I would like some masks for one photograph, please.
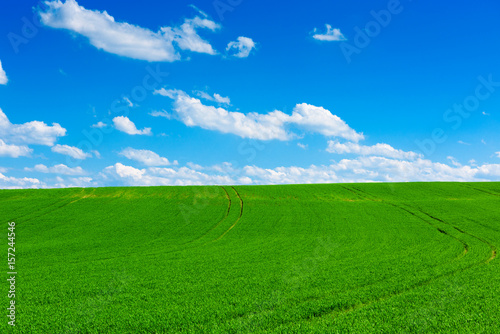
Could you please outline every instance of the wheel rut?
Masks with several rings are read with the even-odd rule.
[[[231,187],[233,191],[234,191],[238,198],[240,203],[240,209],[238,218],[236,220],[222,235],[218,237],[215,241],[217,241],[221,239],[232,229],[237,225],[241,218],[243,214],[243,201],[240,195],[237,191],[232,185]]]
[[[414,290],[420,287],[428,285],[442,278],[449,277],[481,265],[487,264],[496,258],[497,254],[497,250],[495,246],[487,241],[477,236],[471,234],[450,223],[425,212],[419,209],[414,209],[431,219],[449,226],[461,233],[469,236],[487,245],[491,248],[491,256],[486,260],[470,264],[464,267],[453,270],[424,280],[416,283],[405,289],[393,293],[387,294],[375,299],[341,308],[335,307],[336,308],[327,307],[319,311],[318,314],[310,319],[311,320],[327,316],[338,315],[344,315],[362,308],[367,307],[373,304],[387,300],[394,297],[399,296]],[[469,251],[470,245],[466,242],[450,234],[441,228],[421,217],[411,210],[387,201],[382,202],[404,211],[409,214],[430,225],[438,231],[452,238],[461,243],[464,247],[464,252],[460,257],[464,256]],[[346,190],[364,199],[375,201],[370,195],[356,188],[356,190],[342,186]],[[497,196],[498,195],[490,193],[488,194]],[[481,191],[480,189],[475,189]]]

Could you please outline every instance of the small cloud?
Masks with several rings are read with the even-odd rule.
[[[487,145],[485,140],[483,139],[481,139],[481,143],[485,145]]]
[[[486,116],[489,116],[491,114],[484,112],[486,111],[482,111],[482,114]]]
[[[101,155],[97,150],[93,150],[91,151],[94,156],[99,159],[101,158]]]
[[[208,18],[208,16],[205,12],[201,10],[196,6],[192,4],[191,4],[188,6],[194,9],[194,10],[203,16],[203,17]]]
[[[127,104],[129,107],[133,107],[136,106],[136,104],[135,106],[133,102],[132,104],[132,102],[129,98],[125,96],[124,98],[123,96],[123,99]]]
[[[313,38],[317,40],[324,41],[343,41],[347,40],[345,37],[338,28],[332,28],[332,26],[328,24],[326,24],[326,32],[322,34],[321,33],[317,33],[318,29],[316,27],[313,31]]]
[[[154,117],[164,117],[168,119],[172,119],[173,117],[173,115],[164,110],[160,111],[153,111],[148,114]]]
[[[472,144],[468,143],[467,143],[461,140],[460,139],[457,143],[464,145],[467,145],[468,146]]]
[[[423,157],[422,155],[412,151],[405,151],[398,149],[396,149],[389,145],[384,143],[378,143],[371,146],[361,145],[357,143],[349,142],[345,143],[341,143],[337,140],[330,140],[327,147],[326,151],[330,153],[341,154],[355,154],[365,156],[378,156],[391,158],[395,159],[410,160],[416,160]]]
[[[308,147],[308,145],[307,144],[297,143],[297,146],[303,149],[307,149]]]
[[[191,169],[199,171],[199,170],[203,170],[204,168],[204,167],[198,164],[192,163],[193,162],[189,162],[185,165]]]
[[[76,147],[69,146],[67,145],[63,145],[57,144],[51,148],[52,152],[53,152],[69,156],[75,159],[84,160],[84,159],[92,157],[92,154],[83,152],[82,150]]]
[[[26,157],[30,156],[33,150],[31,149],[27,146],[10,145],[6,143],[1,139],[0,140],[0,157],[6,157],[17,158],[22,156]]]
[[[67,74],[64,70],[63,71],[60,67],[58,71],[61,75],[66,76],[67,76]]]
[[[13,143],[29,144],[53,146],[59,137],[66,135],[66,129],[62,128],[58,123],[54,123],[50,126],[43,122],[37,121],[33,121],[21,124],[12,124],[4,112],[0,108],[0,133],[2,133],[2,139],[7,140]]]
[[[249,56],[251,52],[255,47],[256,46],[254,41],[250,38],[239,36],[236,41],[229,42],[226,48],[226,52],[227,51],[229,56],[240,58],[245,58]]]
[[[131,160],[137,161],[147,166],[167,166],[172,164],[168,159],[160,156],[156,153],[152,151],[148,150],[139,150],[129,147],[120,152],[119,154]],[[177,164],[176,160],[173,164]]]
[[[228,97],[224,97],[219,94],[215,93],[212,96],[205,92],[201,91],[194,91],[194,94],[206,100],[222,104],[230,105],[230,98]]]
[[[134,123],[127,117],[123,116],[120,116],[113,118],[113,122],[116,129],[122,132],[126,133],[130,135],[152,135],[152,133],[151,128],[145,128],[141,130],[138,130]]]
[[[461,167],[462,166],[454,157],[450,156],[447,157],[447,158],[453,166],[457,167]]]
[[[499,159],[500,157],[500,150],[499,152],[495,152],[496,155]]]
[[[103,128],[108,126],[108,124],[106,124],[101,121],[98,122],[98,123],[91,126],[93,128]]]
[[[63,164],[55,165],[51,167],[47,167],[47,166],[42,164],[38,164],[33,168],[26,168],[23,170],[31,172],[48,173],[54,174],[71,175],[83,175],[87,173],[80,167],[71,168]]]
[[[3,71],[1,60],[0,63],[0,84],[5,85],[7,84],[8,80],[8,79],[4,70]]]

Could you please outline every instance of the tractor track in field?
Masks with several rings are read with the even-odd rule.
[[[225,220],[226,220],[229,215],[231,209],[232,203],[231,199],[229,195],[229,194],[225,188],[221,186],[220,188],[223,190],[228,201],[228,205],[227,209],[223,218],[218,221],[215,225],[201,236],[191,241],[189,241],[180,245],[185,245],[193,243],[203,238],[208,234],[218,227]]]
[[[237,196],[240,202],[240,212],[238,217],[236,221],[230,226],[228,230],[225,231],[222,235],[218,237],[215,241],[217,241],[221,239],[232,229],[233,229],[240,220],[242,216],[243,212],[243,201],[240,195],[233,186],[230,187],[233,189]]]
[[[307,320],[311,320],[330,315],[344,315],[362,308],[370,306],[376,303],[385,301],[391,298],[405,294],[423,286],[428,285],[442,278],[449,277],[459,273],[464,272],[480,265],[487,264],[494,259],[495,259],[497,254],[496,247],[488,242],[461,229],[451,224],[429,214],[421,210],[416,210],[432,219],[448,225],[460,232],[468,235],[490,246],[492,250],[492,254],[489,259],[467,265],[467,266],[450,271],[415,283],[408,288],[392,293],[384,295],[378,298],[357,304],[342,308],[334,307],[326,307],[319,311],[312,317]],[[464,252],[462,256],[466,254],[469,247],[467,243],[449,234],[445,231],[432,224],[408,209],[389,202],[383,201],[385,203],[402,210],[423,221],[437,229],[441,233],[443,233],[452,238],[455,239],[464,245]]]
[[[491,261],[496,258],[497,253],[496,246],[485,240],[484,239],[465,231],[457,227],[452,224],[445,221],[439,218],[433,216],[421,210],[417,209],[418,211],[432,219],[438,221],[442,223],[450,226],[459,232],[467,235],[478,240],[483,243],[489,246],[491,250],[492,254],[491,257],[484,263],[488,263]]]
[[[173,249],[166,251],[144,254],[144,256],[153,256],[161,254],[169,254],[183,251],[188,249],[192,249],[209,244],[215,242],[219,240],[227,234],[231,229],[235,227],[241,218],[243,213],[243,201],[241,197],[234,187],[232,185],[231,187],[236,194],[240,202],[240,210],[239,215],[235,222],[220,236],[213,240],[202,243],[194,244],[195,242],[200,240],[218,227],[225,220],[226,220],[233,205],[231,200],[229,194],[225,188],[221,186],[222,190],[223,189],[228,200],[228,207],[224,216],[221,220],[207,232],[204,233],[204,235],[196,239],[179,245],[180,246],[188,246],[186,247]],[[135,254],[124,254],[124,255],[102,258],[96,258],[95,261],[104,261],[133,256]],[[76,262],[68,262],[71,263],[78,263]]]
[[[410,210],[402,206],[389,202],[383,202],[404,211],[409,214],[426,223],[434,228],[439,232],[446,235],[447,236],[454,239],[462,244],[464,248],[464,253],[461,255],[464,255],[468,253],[470,245],[468,244],[464,241],[454,236],[449,234],[449,233],[428,221],[419,216]],[[456,229],[462,233],[465,233],[458,228]],[[427,214],[419,210],[417,210],[423,214],[427,215]]]
[[[23,223],[25,223],[37,218],[41,217],[54,212],[65,207],[74,203],[90,196],[90,194],[89,194],[72,201],[68,201],[71,199],[66,198],[62,200],[58,201],[54,203],[48,207],[44,208],[45,209],[50,208],[52,208],[35,216],[30,217],[29,216],[29,214],[16,218],[17,220],[25,217],[29,217],[27,220],[23,221]],[[35,211],[39,212],[44,209],[42,209]],[[56,205],[63,203],[65,203],[59,206]],[[96,190],[94,188],[94,190],[92,193]],[[54,209],[54,206],[58,206],[56,207]],[[10,221],[14,221],[16,220],[12,220]]]
[[[477,188],[467,184],[460,184],[463,186],[467,188],[471,189],[488,194],[493,196],[500,197],[500,195],[499,193],[495,193],[487,191],[483,189]]]
[[[397,296],[402,295],[423,286],[428,285],[442,278],[452,276],[458,273],[466,271],[480,265],[487,264],[497,257],[497,251],[496,246],[479,237],[469,233],[452,224],[425,212],[419,209],[416,209],[417,211],[431,219],[447,225],[459,232],[467,235],[478,240],[483,243],[489,246],[491,250],[491,256],[487,260],[483,260],[479,262],[470,264],[462,268],[459,268],[424,280],[416,283],[406,289],[394,293],[388,294],[372,300],[343,308],[327,307],[320,310],[312,317],[309,320],[326,316],[333,314],[338,315],[343,315],[374,304],[380,302],[384,301]],[[464,252],[461,257],[465,255],[469,249],[469,245],[464,241],[456,237],[451,235],[430,222],[421,217],[411,210],[387,201],[381,201],[384,203],[404,211],[409,214],[430,225],[438,231],[460,242],[464,247]],[[354,190],[343,186],[341,187],[353,193],[362,198],[373,201],[375,200],[368,194],[358,189]],[[484,192],[498,197],[499,195],[483,191]],[[482,191],[476,188],[470,187],[476,190]]]

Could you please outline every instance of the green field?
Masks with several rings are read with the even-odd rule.
[[[8,328],[6,316],[0,325],[0,332],[37,333],[426,333],[500,333],[500,263],[496,250],[500,243],[500,183],[406,183],[402,184],[342,184],[320,185],[114,188],[35,190],[0,190],[0,218],[4,232],[2,247],[6,260],[8,222],[16,222],[16,327]],[[8,306],[8,284],[3,281],[4,311]]]

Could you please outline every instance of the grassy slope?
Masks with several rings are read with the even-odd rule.
[[[0,191],[0,220],[7,234],[7,221],[16,221],[18,332],[48,333],[227,332],[448,332],[495,333],[500,322],[500,267],[498,258],[494,258],[500,239],[500,183],[411,183],[407,184],[380,184],[212,187],[175,187]],[[2,333],[6,324],[4,320],[0,325]]]

